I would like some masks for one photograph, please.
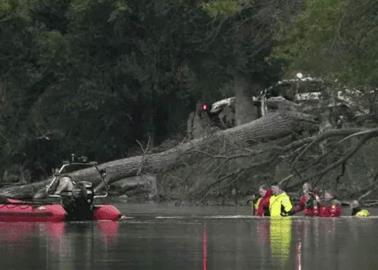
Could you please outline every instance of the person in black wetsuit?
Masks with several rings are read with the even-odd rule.
[[[57,195],[61,197],[62,205],[66,211],[68,220],[88,220],[92,219],[93,215],[93,204],[94,196],[93,183],[86,181],[74,181],[71,176],[65,174],[59,176],[52,184],[52,185],[42,191],[39,191],[34,197],[34,199],[45,199],[52,195]]]

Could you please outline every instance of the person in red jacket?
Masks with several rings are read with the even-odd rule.
[[[310,183],[307,182],[303,184],[303,195],[301,196],[299,201],[294,210],[296,214],[297,213],[303,211],[305,216],[318,216],[319,214],[319,197],[318,192],[314,189]]]
[[[322,217],[339,217],[341,214],[341,205],[340,201],[338,201],[335,195],[332,191],[326,190],[324,193],[323,199],[320,204],[319,216]]]
[[[258,216],[270,216],[269,207],[269,203],[272,192],[266,185],[261,185],[259,188],[259,193],[260,197],[256,203],[255,206],[256,212],[255,210],[255,215]]]

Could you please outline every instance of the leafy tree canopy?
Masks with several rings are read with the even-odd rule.
[[[281,30],[277,36],[279,43],[275,52],[275,57],[286,60],[287,66],[287,72],[291,74],[300,71],[330,79],[337,79],[360,88],[369,87],[377,87],[378,79],[377,64],[378,50],[375,45],[378,40],[378,19],[377,14],[378,2],[373,0],[354,1],[350,0],[322,0],[316,1],[306,0],[302,11],[290,24],[282,24]]]

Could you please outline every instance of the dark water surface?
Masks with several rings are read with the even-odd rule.
[[[192,269],[311,269],[378,269],[378,218],[359,219],[355,218],[310,218],[300,217],[276,219],[254,218],[248,217],[248,208],[185,208],[165,207],[157,205],[145,206],[130,205],[121,207],[122,212],[133,218],[115,222],[51,223],[0,223],[0,261],[1,269],[132,269],[173,269],[177,270]]]

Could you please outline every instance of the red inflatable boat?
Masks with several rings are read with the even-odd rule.
[[[8,199],[8,203],[4,204],[0,204],[0,222],[59,222],[67,220],[67,213],[63,206],[59,204],[35,204],[16,200]],[[120,219],[121,215],[120,211],[115,207],[111,205],[95,205],[93,209],[93,220],[107,220],[116,221]]]
[[[45,193],[45,198],[53,198],[60,201],[55,203],[41,202],[28,202],[7,198],[4,202],[0,204],[0,222],[54,222],[78,220],[109,220],[114,221],[120,219],[121,215],[120,211],[115,207],[111,205],[96,205],[93,201],[97,198],[105,198],[108,194],[108,186],[105,180],[106,174],[105,169],[99,169],[96,162],[86,162],[86,157],[82,157],[77,162],[73,154],[71,162],[65,162],[46,188]],[[106,189],[106,194],[96,194],[92,182],[84,181],[75,181],[71,173],[83,167],[91,168],[98,173]]]

